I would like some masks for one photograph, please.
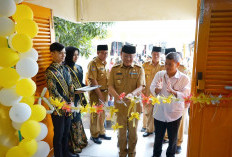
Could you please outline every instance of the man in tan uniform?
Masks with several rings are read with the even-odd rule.
[[[111,70],[110,74],[109,83],[109,91],[111,95],[115,97],[115,107],[120,110],[117,113],[117,123],[124,127],[119,129],[118,139],[119,149],[120,149],[119,156],[122,157],[126,157],[127,155],[130,157],[135,157],[136,152],[135,147],[136,149],[137,137],[137,127],[138,121],[139,120],[135,119],[135,126],[133,126],[133,120],[129,122],[129,118],[132,112],[136,112],[141,113],[141,108],[140,103],[137,103],[133,109],[128,113],[128,111],[130,104],[130,100],[126,97],[134,96],[140,94],[145,85],[145,78],[144,71],[142,67],[133,63],[135,56],[136,51],[134,46],[124,45],[121,52],[122,63],[114,66]],[[119,96],[122,92],[126,92],[126,96],[123,100],[126,104],[121,103]],[[127,145],[127,129],[128,131],[128,148]]]
[[[143,66],[145,73],[146,86],[144,90],[143,89],[143,94],[147,97],[151,95],[150,91],[150,87],[151,83],[154,78],[154,77],[157,72],[165,69],[164,66],[160,65],[159,63],[160,57],[161,47],[153,47],[152,52],[152,60],[143,64]],[[153,133],[155,129],[154,126],[153,110],[154,106],[150,103],[148,104],[143,104],[144,109],[143,110],[143,128],[146,128],[146,130],[144,134],[143,133],[143,137],[146,137]]]
[[[98,56],[91,61],[88,66],[88,77],[89,85],[101,85],[101,87],[93,91],[90,91],[89,94],[90,100],[90,104],[96,103],[96,105],[100,105],[99,99],[103,102],[107,102],[108,100],[108,82],[106,68],[106,59],[108,55],[108,46],[106,45],[98,45],[97,48],[97,54]],[[105,120],[105,113],[104,111],[98,114],[96,113],[91,113],[90,118],[90,126],[91,140],[98,144],[101,144],[102,142],[100,138],[108,140],[111,140],[111,137],[107,137],[105,134],[104,122]]]
[[[185,117],[187,110],[187,109],[186,107],[182,116],[182,119],[181,119],[179,128],[178,133],[177,146],[176,150],[176,154],[180,154],[181,152],[181,144],[183,143],[184,129],[184,125]],[[188,71],[186,67],[182,64],[180,64],[180,66],[178,68],[179,71],[187,75],[188,75]],[[170,48],[165,50],[165,55],[166,55],[171,52],[176,52],[175,48],[171,49],[173,48]],[[164,138],[164,142],[165,144],[168,140],[167,131]],[[181,59],[184,59],[182,58],[182,54],[181,52],[177,52],[180,56]]]

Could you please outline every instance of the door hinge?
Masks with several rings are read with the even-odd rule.
[[[203,23],[204,13],[204,0],[201,0],[200,13],[200,18],[199,23],[202,24]]]

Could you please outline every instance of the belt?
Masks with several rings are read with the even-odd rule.
[[[107,89],[102,89],[99,91],[103,92],[107,92],[109,90]]]

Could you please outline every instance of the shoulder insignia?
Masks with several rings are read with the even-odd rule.
[[[114,68],[120,66],[122,64],[115,64],[115,66],[114,64],[112,68]]]
[[[142,66],[137,64],[134,64],[134,66],[141,68],[142,68]]]

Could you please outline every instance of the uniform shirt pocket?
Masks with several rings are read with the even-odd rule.
[[[123,82],[123,77],[122,73],[115,73],[115,85],[116,87],[121,86],[122,86]]]

